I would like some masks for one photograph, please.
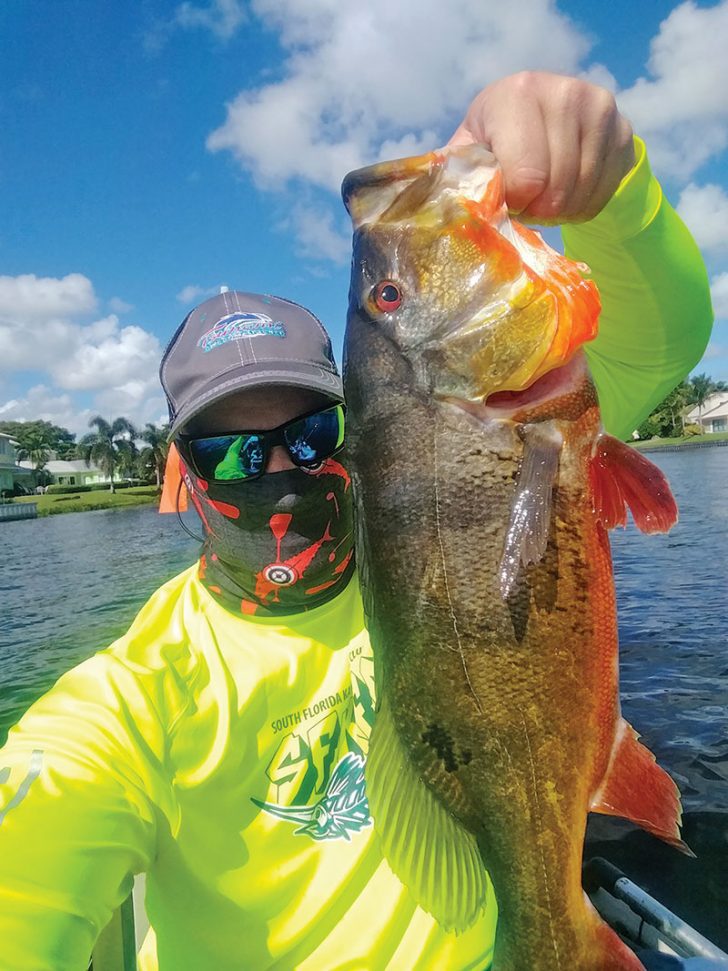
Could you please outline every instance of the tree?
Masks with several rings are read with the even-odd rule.
[[[165,424],[161,428],[152,423],[147,423],[144,429],[139,436],[147,445],[142,449],[139,456],[140,464],[146,470],[153,470],[156,478],[157,489],[161,488],[168,451],[168,445],[167,438],[169,426]]]
[[[657,436],[662,437],[677,437],[684,433],[685,417],[691,408],[697,406],[700,414],[708,397],[715,392],[728,391],[728,383],[721,381],[715,381],[705,373],[692,376],[688,382],[684,381],[669,393],[643,422],[637,430],[640,439],[646,439]]]
[[[50,458],[51,446],[47,433],[40,429],[31,429],[24,432],[23,438],[17,451],[18,460],[27,460],[32,461],[35,481],[37,485],[42,484],[41,477],[42,470]]]
[[[702,415],[702,409],[707,399],[715,389],[715,384],[711,378],[705,373],[692,376],[689,383],[689,399],[690,403],[697,406],[699,417]]]
[[[136,430],[129,420],[123,417],[116,418],[110,423],[100,416],[96,416],[89,421],[89,427],[95,427],[96,431],[83,437],[78,446],[88,466],[92,461],[110,478],[110,492],[114,492],[114,473],[116,469],[132,463],[136,452],[134,440],[139,437]]]
[[[0,432],[11,435],[23,449],[30,446],[26,439],[30,435],[42,434],[46,441],[48,448],[54,452],[60,458],[64,459],[69,457],[76,447],[75,435],[65,428],[43,420],[34,420],[30,421],[0,421]]]

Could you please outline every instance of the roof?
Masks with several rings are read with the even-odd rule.
[[[696,405],[688,414],[687,419],[702,420],[728,416],[728,392],[716,392],[708,396],[700,411]]]
[[[102,474],[101,470],[97,467],[93,465],[89,465],[83,460],[74,460],[70,461],[62,460],[50,460],[43,467],[45,471],[55,475],[60,475],[79,472],[86,473],[97,473]],[[20,465],[26,468],[34,468],[33,463],[27,460],[20,462]]]

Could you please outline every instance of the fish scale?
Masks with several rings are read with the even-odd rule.
[[[343,193],[356,227],[344,369],[350,458],[356,506],[357,551],[367,623],[374,650],[378,705],[365,774],[372,816],[391,866],[422,905],[446,927],[463,931],[497,897],[499,916],[493,971],[635,969],[641,964],[600,920],[583,895],[580,877],[585,823],[589,810],[625,814],[680,848],[678,792],[621,718],[618,699],[616,613],[607,529],[618,523],[627,503],[643,530],[666,529],[677,515],[668,488],[645,459],[602,433],[597,401],[580,346],[595,333],[598,298],[593,284],[581,278],[581,269],[549,249],[536,234],[508,222],[496,163],[482,148],[472,146],[363,169],[347,177]],[[459,201],[458,191],[483,193]]]

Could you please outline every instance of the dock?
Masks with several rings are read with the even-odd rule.
[[[32,502],[26,503],[0,503],[0,522],[28,519],[34,519],[38,517],[37,508],[37,503]]]

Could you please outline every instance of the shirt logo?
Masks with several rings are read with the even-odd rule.
[[[274,320],[266,314],[260,313],[246,313],[238,312],[227,315],[220,320],[198,340],[197,344],[205,353],[230,342],[260,336],[286,337],[286,330],[283,322]]]
[[[287,806],[268,803],[252,798],[253,803],[265,811],[288,822],[300,824],[294,834],[305,834],[317,841],[336,839],[351,839],[350,834],[371,825],[371,821],[364,783],[364,758],[350,751],[341,759],[334,769],[323,797],[314,804],[306,806]]]
[[[372,825],[365,787],[364,766],[374,715],[374,682],[373,659],[366,644],[358,643],[349,649],[350,684],[339,691],[316,698],[303,708],[285,713],[271,722],[271,730],[282,739],[265,771],[273,792],[267,801],[251,797],[253,803],[268,814],[296,826],[295,833],[317,841],[343,839],[350,842],[352,835]]]

